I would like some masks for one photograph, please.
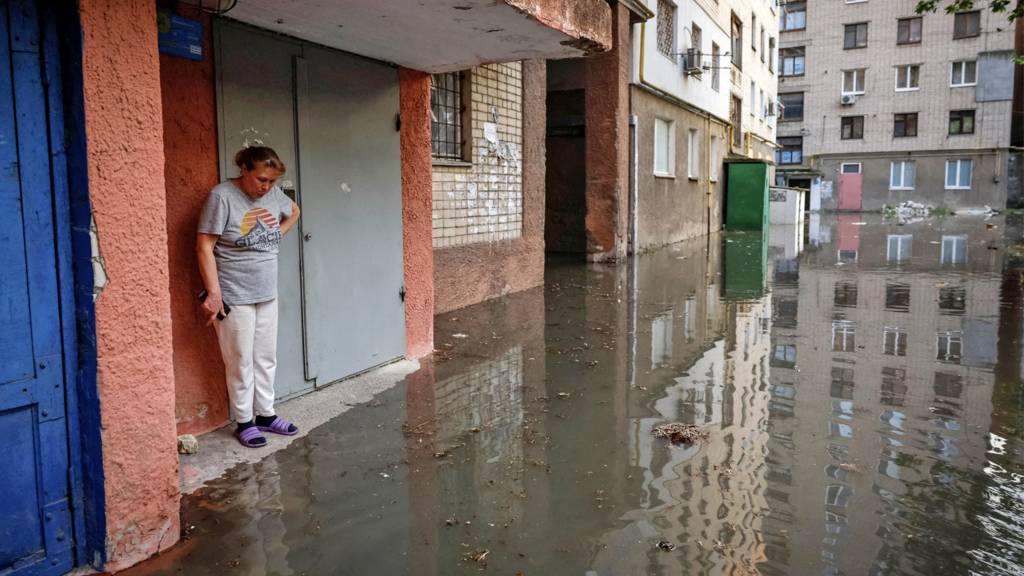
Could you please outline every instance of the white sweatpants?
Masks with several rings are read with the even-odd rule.
[[[223,321],[214,321],[225,368],[226,380],[232,418],[237,422],[248,422],[254,418],[254,414],[262,416],[274,415],[274,384],[277,361],[276,353],[278,324],[278,306],[276,299],[267,302],[244,305],[231,305],[231,311]]]

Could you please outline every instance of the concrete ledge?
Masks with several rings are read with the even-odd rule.
[[[219,478],[230,468],[241,463],[254,463],[286,447],[295,440],[308,434],[311,430],[346,412],[354,406],[370,401],[377,394],[393,387],[419,368],[419,361],[402,360],[337,383],[325,388],[278,404],[277,413],[293,422],[301,429],[298,435],[290,437],[273,434],[267,434],[268,446],[256,449],[242,447],[233,435],[234,423],[199,437],[199,453],[192,455],[181,455],[179,471],[180,486],[182,494],[190,494],[210,481]]]

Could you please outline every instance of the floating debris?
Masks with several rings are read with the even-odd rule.
[[[708,432],[692,424],[685,424],[676,422],[657,426],[653,430],[653,435],[658,438],[668,439],[674,444],[690,444],[708,437]]]
[[[486,565],[486,558],[489,553],[488,549],[478,550],[478,551],[466,554],[465,558],[474,562],[484,565]]]
[[[664,540],[658,542],[657,547],[664,551],[671,551],[676,548],[675,544]]]

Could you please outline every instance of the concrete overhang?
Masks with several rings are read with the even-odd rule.
[[[241,0],[226,14],[229,18],[322,45],[427,72],[443,72],[463,69],[479,64],[541,58],[554,59],[577,57],[608,50],[612,46],[611,9],[605,0]]]

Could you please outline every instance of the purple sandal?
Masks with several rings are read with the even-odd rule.
[[[260,433],[260,429],[255,426],[251,426],[235,434],[241,444],[246,447],[253,448],[257,448],[265,446],[267,443],[266,438]]]
[[[278,416],[275,416],[274,419],[269,426],[256,426],[259,430],[287,436],[292,436],[298,433],[298,428],[293,423]]]

